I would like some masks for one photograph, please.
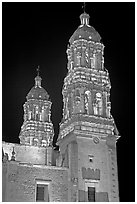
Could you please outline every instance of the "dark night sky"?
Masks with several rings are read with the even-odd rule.
[[[42,86],[46,89],[50,96],[52,103],[52,120],[55,130],[55,135],[54,142],[58,134],[59,123],[62,117],[62,92],[63,80],[67,73],[67,58],[66,51],[68,42],[70,37],[80,24],[79,16],[82,12],[82,3],[59,2],[41,3],[32,2],[34,3],[3,3],[2,6],[2,88],[2,130],[3,140],[7,142],[19,143],[18,137],[23,120],[23,104],[25,103],[27,94],[34,84],[34,79],[36,75],[36,67],[40,64],[40,74],[42,78]],[[135,21],[135,12],[134,3],[98,3],[100,2],[93,3],[89,2],[86,7],[86,11],[90,16],[90,24],[100,33],[105,49],[104,55],[105,59],[105,67],[109,71],[112,88],[111,89],[111,97],[112,107],[111,112],[115,120],[116,124],[121,136],[117,144],[118,167],[119,179],[120,197],[121,201],[134,201],[134,141],[135,108],[134,99],[134,64],[135,60],[134,55],[135,33],[134,29]]]

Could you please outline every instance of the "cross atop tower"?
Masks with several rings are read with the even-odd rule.
[[[37,72],[37,76],[39,76],[40,68],[39,64],[36,70]]]
[[[36,86],[41,87],[41,80],[42,80],[40,76],[39,77],[40,67],[39,64],[36,70],[37,72],[37,76],[35,78],[35,87],[38,87]]]
[[[85,11],[86,5],[85,1],[82,6],[83,12],[86,13]]]

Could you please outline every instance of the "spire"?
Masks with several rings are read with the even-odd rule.
[[[41,87],[41,82],[42,78],[39,76],[40,68],[40,67],[39,64],[36,70],[37,70],[37,77],[35,77],[35,87]]]

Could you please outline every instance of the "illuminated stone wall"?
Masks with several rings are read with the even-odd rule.
[[[39,164],[51,165],[52,161],[52,152],[51,147],[46,147],[48,148],[42,147],[33,146],[27,145],[22,145],[18,144],[10,143],[3,142],[2,146],[3,146],[4,153],[7,153],[9,157],[9,161],[11,159],[13,148],[14,146],[15,156],[15,160],[18,161],[26,163]]]
[[[49,198],[51,202],[58,202],[62,201],[63,202],[68,201],[68,172],[66,168],[52,167],[47,166],[43,165],[37,165],[21,164],[17,162],[13,161],[7,161],[7,171],[5,171],[4,175],[3,175],[6,179],[3,186],[3,192],[6,188],[5,196],[4,194],[5,197],[3,197],[3,201],[10,202],[35,202],[36,196],[36,180],[48,182],[49,184]]]
[[[113,116],[111,114],[111,107],[110,94],[111,84],[108,72],[104,65],[104,45],[102,44],[100,35],[93,27],[89,25],[89,14],[84,13],[80,16],[81,24],[70,38],[67,50],[68,63],[67,65],[68,73],[64,80],[64,83],[62,91],[64,104],[63,109],[63,117],[60,126],[60,131],[58,139],[58,144],[61,150],[61,154],[64,159],[66,154],[63,148],[66,149],[68,145],[69,157],[69,165],[71,196],[71,201],[75,201],[74,197],[74,193],[77,201],[88,201],[88,188],[94,188],[95,201],[119,201],[118,186],[116,152],[116,141],[119,137],[119,134],[117,130]],[[74,147],[73,142],[74,142],[78,145]],[[73,185],[72,180],[76,182]]]
[[[3,201],[18,202],[34,202],[36,199],[36,184],[37,180],[44,181],[49,183],[49,193],[50,201],[59,201],[63,202],[68,201],[74,202],[81,201],[88,201],[88,187],[95,188],[95,201],[100,201],[104,202],[109,201],[114,202],[119,201],[116,152],[116,140],[120,137],[111,113],[110,93],[111,85],[108,72],[104,66],[104,46],[100,41],[101,37],[95,29],[89,25],[89,15],[84,13],[80,16],[81,24],[70,39],[67,51],[68,61],[67,67],[68,73],[64,80],[64,84],[62,92],[63,96],[63,115],[61,123],[57,145],[59,145],[59,151],[54,151],[51,146],[53,141],[54,131],[53,125],[50,119],[51,113],[51,104],[48,93],[41,87],[41,77],[37,76],[35,79],[35,85],[30,91],[27,96],[27,101],[24,105],[24,122],[21,128],[20,137],[20,144],[3,143],[3,152],[8,154],[7,160],[3,161]]]
[[[86,185],[90,184],[92,186],[96,188],[96,193],[99,192],[108,192],[108,195],[110,190],[109,187],[109,168],[108,164],[107,147],[105,143],[105,141],[101,141],[98,143],[96,143],[92,140],[94,139],[78,137],[78,142],[78,165],[79,189],[79,199],[82,199],[81,201],[82,201],[87,201],[87,195],[86,197],[87,192]],[[97,175],[95,175],[91,173],[91,176],[87,171],[87,175],[84,175],[84,171],[83,173],[82,171],[84,167],[88,172],[88,169],[95,172],[95,170]],[[83,200],[83,196],[80,195],[80,194],[84,194],[84,200]]]

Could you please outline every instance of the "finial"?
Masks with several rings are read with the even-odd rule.
[[[13,146],[12,156],[11,157],[11,161],[15,161],[15,153],[14,148]]]
[[[37,70],[37,76],[39,76],[40,68],[39,64],[36,70]]]
[[[86,13],[85,14],[85,10],[84,13],[80,15],[81,25],[85,25],[89,26],[89,20],[90,16]]]

